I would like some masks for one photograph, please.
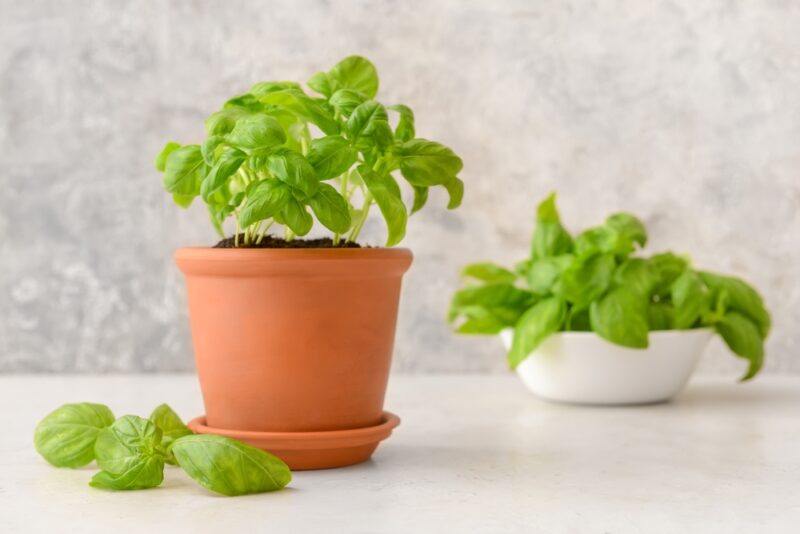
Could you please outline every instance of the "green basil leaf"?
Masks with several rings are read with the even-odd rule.
[[[415,120],[413,111],[407,106],[400,104],[388,106],[388,109],[398,112],[400,118],[394,132],[394,137],[398,140],[403,142],[411,140],[415,137]]]
[[[592,329],[603,338],[616,344],[633,348],[648,348],[648,303],[646,297],[629,288],[620,287],[610,291],[602,299],[592,302],[590,308],[590,318]]]
[[[413,214],[423,208],[427,201],[429,188],[421,186],[412,186],[414,193],[414,198],[412,207],[411,214]]]
[[[173,451],[179,464],[190,477],[209,490],[228,496],[233,496],[279,490],[286,486],[291,480],[291,472],[286,464],[278,458],[264,451],[232,439],[221,436],[197,434],[180,438],[173,444]]]
[[[448,181],[443,184],[449,195],[449,201],[446,209],[454,209],[460,206],[463,198],[464,190],[464,183],[457,177],[453,176]]]
[[[179,438],[187,435],[191,435],[192,431],[187,427],[176,413],[166,404],[162,404],[154,409],[149,418],[162,432],[162,446],[166,449],[167,453],[166,462],[174,465],[176,462],[174,456],[171,451],[171,446],[174,441]]]
[[[540,295],[546,295],[552,292],[556,280],[561,276],[562,272],[570,266],[574,260],[574,256],[570,254],[560,254],[562,255],[546,257],[527,262],[520,265],[520,269],[524,270],[524,277],[528,280],[528,285],[532,291]]]
[[[506,328],[513,327],[527,308],[521,307],[503,307],[501,306],[486,308],[482,306],[475,305],[473,306],[466,306],[459,309],[459,316],[465,319],[456,329],[456,333],[465,334],[494,335]]]
[[[241,227],[245,228],[259,221],[273,217],[284,209],[291,198],[291,192],[289,187],[279,180],[269,179],[257,183],[248,193],[245,204],[239,215],[239,222]]]
[[[281,212],[281,219],[282,223],[290,228],[297,236],[304,236],[310,231],[313,225],[313,219],[306,209],[304,205],[297,201],[294,197],[290,196],[286,204]]]
[[[162,431],[152,421],[131,415],[118,418],[112,425],[100,431],[95,444],[95,454],[98,466],[106,474],[99,474],[89,483],[96,487],[111,489],[142,489],[158,486],[163,480],[163,470],[166,453],[162,446]]]
[[[578,309],[572,306],[568,311],[564,329],[568,331],[582,331],[586,332],[591,331],[591,327],[589,313],[588,309]]]
[[[570,253],[572,249],[572,240],[569,234],[563,227],[555,205],[556,196],[554,192],[546,199],[540,203],[537,209],[537,222],[532,239],[531,256],[533,260]]]
[[[223,136],[231,132],[234,128],[238,120],[251,114],[251,111],[236,107],[223,109],[214,113],[206,119],[205,124],[206,130],[209,136],[221,135]]]
[[[391,175],[377,173],[363,165],[358,167],[358,172],[379,208],[386,224],[388,232],[386,246],[390,247],[400,242],[405,235],[408,213],[400,195],[399,187]]]
[[[495,264],[487,262],[469,264],[463,268],[461,272],[461,276],[472,278],[489,283],[502,283],[500,282],[512,283],[516,280],[517,275],[511,271]]]
[[[357,152],[346,139],[339,135],[334,135],[315,139],[311,141],[307,157],[308,161],[314,169],[317,179],[321,180],[325,180],[339,176],[348,170],[355,162],[357,158]]]
[[[621,236],[616,230],[608,226],[599,226],[585,230],[576,237],[574,243],[574,250],[576,255],[580,257],[585,257],[600,253],[629,253],[633,251],[631,243],[627,250],[621,243]]]
[[[350,89],[361,93],[370,99],[374,98],[378,92],[379,82],[376,68],[370,61],[363,57],[354,55],[346,58],[335,65],[328,73],[328,79],[333,90]]]
[[[671,288],[671,298],[675,309],[674,324],[674,329],[687,329],[692,327],[708,309],[710,305],[709,297],[698,275],[694,272],[687,269],[683,274],[676,279]]]
[[[236,124],[232,131],[227,135],[227,141],[231,144],[248,152],[269,150],[286,142],[286,133],[278,121],[271,116],[264,114],[253,114],[245,117],[236,122]]]
[[[650,296],[651,292],[657,281],[657,276],[650,264],[647,260],[640,258],[631,258],[624,261],[615,271],[613,282],[615,286],[626,287],[644,296]]]
[[[548,297],[538,302],[521,316],[515,328],[512,345],[508,355],[508,359],[511,369],[515,368],[549,336],[559,330],[564,322],[566,315],[566,304],[560,297]]]
[[[77,468],[88,464],[95,458],[94,447],[97,436],[101,430],[114,422],[114,417],[109,408],[102,404],[86,403],[64,404],[49,414],[37,424],[34,435],[34,444],[37,451],[42,456],[51,464],[57,467]]]
[[[282,150],[269,156],[267,160],[267,168],[275,177],[292,187],[301,191],[307,196],[313,196],[316,192],[320,183],[317,177],[314,169],[307,159],[298,153],[287,149]]]
[[[401,173],[410,184],[425,187],[435,185],[444,185],[460,172],[463,166],[462,160],[449,148],[441,144],[423,139],[412,139],[403,143],[398,147],[397,152]]]
[[[367,100],[363,94],[350,89],[340,89],[330,96],[329,102],[343,117],[349,117],[352,113],[354,109]]]
[[[200,193],[200,185],[205,175],[206,168],[202,156],[200,147],[196,145],[187,145],[172,151],[166,159],[164,177],[164,186],[167,191],[186,197],[194,197]]]
[[[535,302],[535,298],[530,292],[520,289],[509,283],[493,283],[481,286],[472,286],[464,288],[456,292],[451,301],[450,311],[448,317],[450,321],[454,320],[463,308],[473,306],[480,306],[487,309],[504,307],[512,309],[521,308],[527,309]]]
[[[747,316],[735,311],[725,313],[724,318],[715,325],[717,331],[731,350],[737,355],[749,361],[749,369],[740,380],[745,381],[751,379],[759,372],[763,365],[764,357],[763,341],[758,325]]]
[[[157,156],[155,160],[155,165],[156,169],[160,172],[165,172],[166,161],[168,157],[172,152],[181,147],[179,143],[171,141],[165,144],[165,145]]]
[[[207,203],[212,195],[226,184],[231,176],[235,174],[241,166],[247,156],[244,153],[235,149],[231,149],[223,152],[216,164],[213,166],[204,179],[201,185],[201,196]]]
[[[310,88],[328,98],[332,96],[333,91],[328,74],[324,72],[318,72],[309,79],[307,83]]]
[[[291,81],[267,81],[263,82],[258,82],[251,87],[249,92],[260,101],[260,98],[271,93],[289,90],[294,90],[302,92],[301,84]]]
[[[648,308],[648,325],[650,331],[657,331],[670,330],[674,328],[675,316],[675,311],[672,304],[664,302],[650,302]]]
[[[719,275],[711,272],[700,272],[699,276],[709,289],[716,293],[723,291],[727,293],[726,309],[738,312],[746,316],[757,325],[761,338],[766,338],[771,328],[771,318],[764,305],[762,298],[754,288],[739,278]]]
[[[647,240],[647,233],[644,225],[639,219],[632,215],[627,213],[621,212],[612,215],[606,219],[606,225],[616,230],[625,242],[633,242],[638,243],[640,247],[645,247]]]
[[[319,127],[326,134],[331,135],[338,134],[340,130],[339,122],[334,119],[333,112],[319,101],[311,98],[298,88],[285,88],[266,93],[259,96],[259,100],[263,103],[284,108],[290,111],[299,118],[312,123]]]
[[[568,301],[579,308],[585,308],[592,302],[604,294],[610,285],[616,265],[613,254],[598,254],[585,259],[574,262],[562,272],[560,279],[561,283],[559,293]]]
[[[349,117],[346,124],[346,130],[350,139],[354,141],[362,137],[368,136],[374,132],[377,127],[376,124],[388,124],[388,116],[384,107],[379,103],[373,100],[368,100],[357,106]]]
[[[649,259],[649,263],[656,275],[657,281],[653,289],[654,293],[662,297],[668,296],[670,294],[672,283],[687,269],[689,264],[687,260],[667,251],[666,253],[656,254]]]
[[[201,152],[204,162],[210,167],[214,165],[216,160],[216,155],[217,148],[225,142],[225,136],[221,135],[212,135],[207,138],[201,146]]]
[[[254,95],[250,93],[246,93],[232,98],[225,102],[222,109],[239,108],[253,112],[259,112],[263,111],[264,107]]]
[[[325,226],[335,233],[342,234],[346,232],[351,226],[351,220],[348,202],[335,188],[326,183],[320,183],[319,188],[315,195],[309,198],[309,205],[319,221]]]

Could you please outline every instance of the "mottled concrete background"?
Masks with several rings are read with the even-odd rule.
[[[650,228],[653,250],[670,248],[691,254],[699,266],[740,274],[762,288],[776,325],[768,346],[768,372],[800,372],[800,282],[800,3],[789,1],[481,1],[350,2],[315,0],[276,2],[237,1],[213,2],[1,0],[0,27],[0,371],[162,371],[192,369],[183,284],[170,256],[180,244],[211,244],[216,240],[201,205],[184,212],[172,206],[151,163],[164,140],[196,141],[202,134],[202,119],[230,95],[264,79],[305,79],[348,53],[363,53],[376,63],[382,78],[381,100],[405,102],[417,111],[419,135],[443,141],[464,156],[467,193],[461,210],[445,212],[443,195],[435,194],[426,210],[412,219],[405,245],[413,249],[417,260],[406,280],[396,351],[396,369],[410,372],[501,371],[505,365],[498,340],[454,337],[442,321],[459,265],[488,257],[510,262],[525,255],[535,203],[550,190],[558,190],[563,214],[572,230],[600,221],[610,210],[638,212]],[[741,363],[715,344],[703,360],[703,371],[736,375]],[[371,222],[366,235],[378,245],[384,233],[380,221]]]

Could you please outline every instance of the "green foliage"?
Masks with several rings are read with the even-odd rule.
[[[291,482],[291,472],[285,463],[273,455],[232,439],[213,435],[194,435],[175,412],[165,403],[155,408],[148,420],[130,414],[115,420],[109,408],[101,404],[81,403],[64,405],[46,416],[36,427],[34,438],[36,450],[49,462],[58,467],[81,467],[96,459],[99,470],[88,483],[94,487],[107,490],[141,490],[159,486],[163,481],[165,463],[178,465],[200,484],[213,491],[230,496],[279,490]]]
[[[512,270],[487,262],[468,265],[463,270],[464,279],[470,284],[453,294],[448,319],[459,333],[496,334],[506,328],[514,328],[514,339],[507,358],[513,368],[527,357],[551,334],[558,331],[592,331],[612,343],[631,348],[647,348],[649,331],[714,328],[735,354],[749,361],[749,369],[742,379],[747,380],[756,375],[763,365],[764,353],[763,346],[771,325],[770,316],[756,290],[740,279],[693,269],[686,258],[667,252],[647,257],[634,255],[647,243],[647,233],[641,221],[628,213],[613,214],[602,224],[579,233],[574,240],[562,225],[555,203],[555,194],[550,194],[538,207],[530,255]]]
[[[198,195],[206,203],[213,227],[223,236],[227,218],[236,218],[237,244],[244,246],[259,242],[275,223],[284,226],[287,239],[310,232],[315,219],[334,234],[335,243],[344,238],[356,241],[372,206],[376,203],[388,229],[387,246],[395,245],[403,239],[409,214],[418,211],[426,204],[429,187],[441,187],[449,194],[448,210],[460,206],[465,186],[457,176],[464,165],[455,152],[436,142],[416,137],[414,115],[410,107],[400,104],[386,106],[375,100],[380,82],[375,67],[365,57],[348,56],[328,71],[315,74],[307,85],[322,97],[308,95],[297,82],[275,81],[255,83],[248,92],[231,98],[205,121],[207,137],[201,144],[184,146],[169,141],[156,158],[155,167],[164,174],[164,186],[179,206],[188,207]],[[396,178],[397,170],[414,194],[410,212]]]

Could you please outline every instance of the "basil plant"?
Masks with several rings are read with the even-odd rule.
[[[530,255],[512,270],[490,263],[478,263],[466,266],[462,274],[470,283],[453,296],[449,317],[458,332],[468,334],[496,334],[506,328],[514,328],[513,342],[507,358],[512,369],[529,356],[548,336],[559,331],[591,331],[614,344],[637,349],[647,348],[649,331],[714,328],[734,353],[750,362],[743,381],[756,375],[764,363],[764,343],[771,326],[770,316],[756,290],[741,279],[693,269],[687,258],[667,252],[646,257],[636,254],[647,243],[647,233],[641,221],[628,213],[613,213],[602,225],[587,229],[573,238],[562,225],[552,194],[538,206],[537,223],[533,234]]]
[[[257,82],[248,92],[230,99],[204,122],[207,135],[201,144],[182,145],[169,141],[156,158],[156,168],[163,173],[163,185],[180,207],[188,207],[198,195],[207,206],[212,224],[224,239],[224,221],[234,218],[236,246],[258,245],[274,223],[284,226],[286,240],[309,233],[316,220],[333,233],[333,244],[357,239],[373,205],[377,205],[388,227],[387,247],[399,243],[405,235],[408,216],[425,206],[430,187],[441,186],[449,192],[449,209],[458,207],[463,195],[463,182],[457,177],[463,162],[451,149],[437,142],[416,137],[413,110],[402,104],[386,106],[375,100],[380,82],[374,65],[362,56],[348,56],[327,72],[318,72],[307,83],[317,95],[308,94],[299,83],[288,81]],[[413,191],[413,205],[407,209],[394,171],[398,171]]]

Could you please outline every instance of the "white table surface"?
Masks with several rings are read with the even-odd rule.
[[[86,400],[107,403],[117,415],[134,413],[146,416],[157,403],[167,402],[187,419],[203,410],[194,376],[12,376],[0,377],[0,409],[4,428],[0,436],[0,532],[229,532],[301,533],[306,532],[648,532],[797,532],[800,524],[800,378],[763,377],[741,386],[732,379],[698,379],[673,403],[629,408],[598,408],[551,404],[533,398],[513,376],[392,376],[386,407],[400,415],[404,422],[368,463],[343,469],[296,473],[288,490],[233,499],[210,494],[172,466],[159,489],[130,492],[105,492],[86,485],[96,468],[54,469],[36,454],[31,442],[36,421],[62,403]]]

